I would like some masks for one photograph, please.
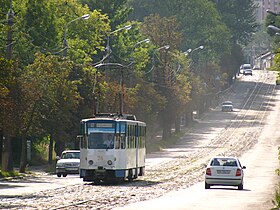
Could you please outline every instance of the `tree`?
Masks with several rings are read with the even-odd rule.
[[[156,89],[160,95],[164,97],[166,101],[165,105],[159,113],[159,121],[161,125],[163,132],[162,139],[167,140],[171,135],[171,129],[176,120],[176,117],[180,116],[181,107],[187,103],[189,99],[189,95],[190,91],[189,81],[186,72],[188,68],[183,68],[182,73],[178,77],[178,69],[181,63],[179,58],[174,58],[174,54],[163,50],[158,52],[154,51],[153,56],[157,61],[157,65],[154,66],[152,74],[152,80],[155,84]],[[168,18],[166,17],[161,18],[159,15],[152,15],[147,17],[146,17],[142,28],[143,34],[149,37],[154,44],[160,48],[168,44],[171,51],[177,48],[180,43],[181,39],[180,26],[175,17],[173,16]]]
[[[12,145],[12,139],[16,134],[16,126],[14,118],[14,113],[15,108],[14,104],[15,88],[16,83],[15,82],[15,65],[10,61],[8,61],[2,57],[0,59],[0,76],[1,74],[0,81],[0,126],[2,130],[3,134],[3,138],[2,161],[2,171],[13,171],[13,166]]]
[[[25,87],[29,87],[28,90],[36,94],[38,97],[33,104],[37,106],[35,118],[33,126],[39,127],[51,136],[49,154],[49,163],[52,159],[53,142],[54,138],[57,144],[62,143],[62,147],[58,147],[58,156],[65,148],[65,140],[70,138],[67,131],[77,122],[73,120],[73,113],[75,113],[81,99],[77,87],[77,81],[69,80],[69,77],[75,65],[71,62],[56,56],[45,56],[41,54],[37,54],[34,63],[28,66],[26,70],[25,81]]]
[[[127,6],[127,0],[116,0],[112,2],[113,1],[107,0],[100,1],[98,0],[78,0],[84,5],[88,5],[91,10],[91,11],[96,10],[97,10],[103,13],[103,14],[107,14],[110,20],[110,24],[113,29],[115,30],[117,27],[117,26],[126,22],[129,14],[132,10],[132,8]]]
[[[251,40],[253,33],[257,32],[258,25],[256,22],[255,12],[257,7],[254,0],[211,0],[215,3],[218,10],[221,15],[223,21],[231,31],[232,39],[234,43],[238,43],[243,45],[247,45]]]

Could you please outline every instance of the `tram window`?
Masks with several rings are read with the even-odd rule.
[[[87,142],[86,138],[81,138],[81,148],[87,148]]]
[[[121,144],[121,149],[125,149],[125,134],[121,134],[120,142]]]
[[[120,140],[121,142],[120,134],[116,134],[116,140],[115,145],[115,149],[120,149]]]

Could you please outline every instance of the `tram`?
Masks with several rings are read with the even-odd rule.
[[[139,176],[143,176],[145,171],[145,160],[146,150],[145,146],[146,136],[146,123],[139,121],[137,121],[134,115],[101,114],[91,118],[81,120],[81,132],[79,136],[80,140],[80,178],[83,178],[83,181],[92,181],[96,183],[112,181],[123,181],[127,179],[131,181]]]

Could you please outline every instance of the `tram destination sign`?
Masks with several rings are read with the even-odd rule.
[[[113,123],[89,123],[88,127],[89,126],[91,128],[113,128],[113,126],[114,128]]]

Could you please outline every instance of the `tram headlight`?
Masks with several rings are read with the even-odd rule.
[[[93,165],[93,160],[89,160],[88,163],[89,165]]]
[[[108,160],[107,163],[108,165],[112,165],[112,161],[110,160]]]

